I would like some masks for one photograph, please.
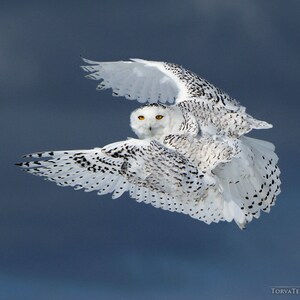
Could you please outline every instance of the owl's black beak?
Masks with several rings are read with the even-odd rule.
[[[150,132],[152,129],[151,125],[149,128]]]

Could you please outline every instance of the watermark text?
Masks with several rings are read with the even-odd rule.
[[[300,295],[300,286],[275,286],[271,287],[271,293],[275,295]]]

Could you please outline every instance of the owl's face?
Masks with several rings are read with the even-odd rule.
[[[171,118],[170,113],[168,107],[162,105],[152,104],[153,105],[148,105],[140,108],[132,112],[130,118],[130,124],[132,129],[135,133],[140,139],[151,138],[158,139],[163,136],[169,133],[170,131]]]

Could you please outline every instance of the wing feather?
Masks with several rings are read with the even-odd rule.
[[[102,148],[96,148],[91,150],[38,152],[24,156],[32,160],[18,164],[26,171],[34,175],[41,176],[62,186],[71,186],[76,189],[82,189],[88,192],[97,191],[99,195],[112,193],[112,198],[118,198],[126,191],[138,202],[143,202],[165,210],[180,212],[207,223],[234,220],[242,228],[254,218],[258,218],[261,211],[268,212],[275,201],[276,197],[280,192],[280,172],[277,166],[278,157],[274,152],[274,146],[266,142],[245,137],[238,139],[216,140],[206,137],[198,138],[186,135],[170,135],[165,138],[163,144],[154,140],[131,140],[110,144]]]
[[[216,133],[234,137],[238,137],[254,129],[265,129],[273,127],[269,123],[255,119],[246,113],[245,108],[237,103],[238,102],[220,89],[194,73],[178,65],[172,63],[142,60],[143,59],[131,59],[131,61],[98,62],[82,59],[90,65],[81,67],[87,72],[91,72],[86,77],[96,80],[102,80],[96,89],[107,89],[112,88],[114,96],[123,96],[131,100],[135,99],[141,103],[174,103],[185,113],[190,112],[195,116],[201,127],[205,128],[213,126],[217,131]]]
[[[85,77],[95,80],[102,80],[96,89],[105,89],[112,88],[114,96],[123,96],[129,99],[135,99],[142,103],[148,102],[153,103],[158,102],[167,103],[165,102],[173,103],[178,96],[183,93],[180,89],[184,89],[184,85],[176,77],[173,73],[164,68],[164,62],[154,62],[137,59],[133,59],[130,61],[104,62],[97,62],[85,59],[82,60],[90,65],[82,66],[83,70],[90,73]],[[128,93],[128,87],[133,80],[135,83],[130,89],[130,93]]]
[[[177,151],[169,148],[154,140],[132,140],[114,143],[101,148],[96,148],[91,150],[65,151],[55,151],[41,152],[25,156],[33,160],[19,164],[24,170],[34,175],[41,176],[48,180],[56,182],[59,186],[71,186],[76,189],[82,189],[87,192],[96,191],[100,195],[111,193],[113,198],[118,198],[126,191],[139,202],[144,202],[163,209],[191,214],[196,202],[206,201],[203,197],[208,189],[214,186],[214,182],[183,155]]]
[[[143,103],[147,101],[151,103],[158,102],[167,103],[178,103],[185,100],[193,98],[197,98],[204,101],[206,100],[225,107],[229,110],[235,111],[241,109],[237,102],[227,94],[217,88],[206,80],[200,77],[194,73],[185,69],[181,66],[171,63],[144,60],[140,59],[132,59],[129,61],[99,62],[83,59],[88,65],[82,66],[83,70],[90,73],[85,77],[96,80],[103,80],[99,85],[99,89],[106,89],[111,88],[114,95],[123,96],[129,99],[135,99]],[[135,84],[128,95],[126,87],[130,86],[129,81],[134,81]],[[146,87],[141,95],[139,92],[142,89],[142,85]]]

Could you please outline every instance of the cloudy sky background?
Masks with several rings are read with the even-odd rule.
[[[3,1],[0,12],[0,88],[1,180],[0,213],[0,299],[32,300],[49,299],[62,300],[119,299],[272,299],[270,286],[283,285],[300,285],[299,180],[299,104],[300,2],[296,0],[281,1],[235,0],[139,1],[102,0],[94,1]],[[249,225],[246,231],[241,232],[235,224],[222,223],[209,226],[183,215],[163,211],[144,204],[139,204],[125,196],[116,200],[57,186],[21,172],[13,165],[23,154],[41,150],[83,149],[100,146],[132,136],[129,126],[129,114],[139,104],[120,98],[113,98],[109,91],[95,92],[95,82],[83,79],[80,56],[101,61],[125,60],[132,57],[179,63],[210,81],[240,101],[254,117],[273,123],[274,129],[253,132],[252,136],[271,141],[276,145],[282,172],[282,193],[272,211]]]

